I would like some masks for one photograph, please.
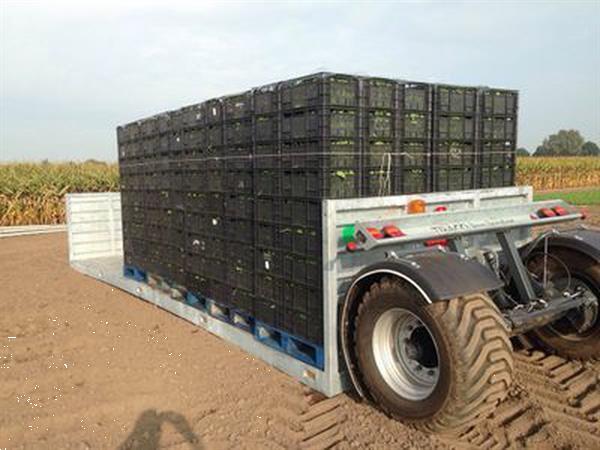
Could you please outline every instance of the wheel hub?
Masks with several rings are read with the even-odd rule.
[[[415,401],[421,400],[429,396],[434,390],[439,378],[439,365],[437,345],[432,334],[425,324],[414,313],[402,308],[393,308],[382,314],[375,324],[373,335],[373,350],[379,371],[386,382],[397,394],[407,399]]]

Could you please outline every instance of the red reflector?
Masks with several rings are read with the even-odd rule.
[[[567,210],[564,208],[560,206],[556,206],[558,207],[554,207],[553,210],[558,216],[562,216],[567,215],[569,214]]]
[[[556,214],[552,209],[548,208],[543,208],[538,211],[538,216],[541,217],[555,217],[556,215]]]
[[[347,242],[346,248],[348,252],[353,252],[357,250],[357,244],[354,242],[349,242],[348,244]]]
[[[436,207],[434,211],[437,212],[442,212],[447,211],[447,207],[445,206],[440,206]]]
[[[583,220],[584,220],[588,217],[588,213],[587,209],[581,209],[580,212],[582,221]]]
[[[367,230],[371,235],[373,238],[377,239],[381,239],[385,236],[376,228],[367,228]]]
[[[446,239],[433,239],[425,241],[425,246],[431,247],[434,246],[447,246],[448,244],[448,240]]]
[[[395,226],[393,225],[387,225],[389,226],[384,226],[382,230],[383,234],[387,237],[400,237],[405,236],[405,233],[404,233]]]

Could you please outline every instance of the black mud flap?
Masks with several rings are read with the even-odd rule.
[[[457,253],[441,252],[430,252],[411,255],[397,259],[392,259],[370,266],[362,271],[356,276],[356,280],[364,278],[366,274],[373,273],[380,271],[398,275],[420,288],[430,302],[441,301],[479,292],[495,290],[503,286],[503,282],[487,267],[475,260],[464,257]]]

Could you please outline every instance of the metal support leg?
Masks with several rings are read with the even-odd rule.
[[[530,279],[529,274],[522,261],[518,251],[513,242],[507,235],[508,231],[501,231],[496,234],[499,242],[503,250],[510,272],[511,278],[513,279],[522,303],[526,304],[536,300],[537,297],[534,290]]]

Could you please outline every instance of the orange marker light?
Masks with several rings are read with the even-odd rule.
[[[406,210],[408,214],[413,214],[424,213],[426,210],[426,203],[424,200],[420,199],[414,199],[416,200],[411,200],[407,205]]]

